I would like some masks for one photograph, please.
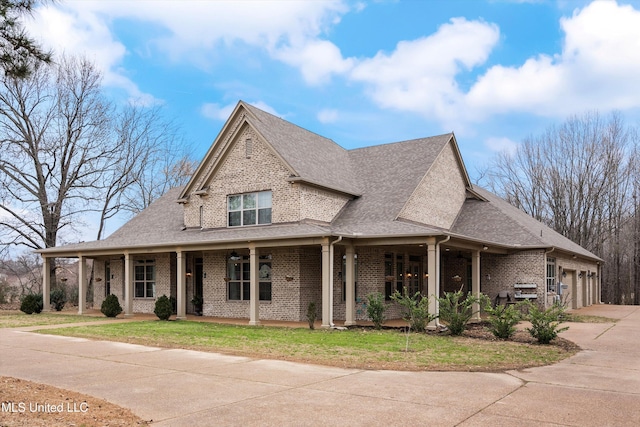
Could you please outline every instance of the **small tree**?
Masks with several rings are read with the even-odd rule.
[[[555,339],[559,333],[569,329],[568,327],[559,328],[560,324],[565,321],[565,307],[560,304],[555,303],[546,310],[540,309],[537,305],[527,301],[526,305],[528,308],[527,320],[531,322],[531,328],[526,329],[533,337],[537,339],[540,344],[549,344],[551,340]]]
[[[41,294],[26,294],[22,299],[21,303],[20,310],[26,314],[31,314],[35,313],[37,314],[41,312],[43,308],[43,299]]]
[[[57,311],[61,311],[66,303],[67,301],[65,289],[63,287],[59,287],[54,289],[50,292],[50,300],[51,304],[55,309]]]
[[[115,317],[120,314],[123,310],[116,295],[111,294],[106,297],[101,306],[101,311],[105,316],[110,317]]]
[[[434,314],[430,314],[428,310],[429,299],[421,294],[420,292],[416,292],[413,296],[409,295],[408,290],[405,286],[402,295],[396,290],[390,298],[400,304],[403,308],[403,319],[408,323],[408,327],[406,330],[406,340],[405,351],[408,352],[409,344],[409,337],[412,328],[418,332],[424,332],[428,323],[436,319],[438,316]]]
[[[317,311],[315,302],[309,302],[307,309],[307,313],[306,315],[310,329],[313,330],[315,329],[315,323],[317,315]]]
[[[156,300],[155,305],[154,312],[160,320],[169,320],[170,316],[172,315],[173,311],[172,305],[170,299],[166,295],[162,295]]]
[[[467,323],[469,322],[475,313],[473,311],[473,304],[480,302],[478,298],[469,293],[465,297],[465,293],[461,290],[454,292],[447,292],[444,297],[438,299],[439,303],[439,318],[448,325],[451,334],[457,336],[462,334],[466,328]]]
[[[489,299],[485,297],[484,312],[490,315],[488,319],[490,325],[489,329],[495,337],[505,340],[511,338],[516,331],[515,327],[520,321],[522,316],[518,306],[514,304],[499,305],[493,307]]]
[[[366,310],[368,316],[374,324],[375,329],[381,329],[383,324],[386,320],[385,313],[386,306],[385,305],[384,295],[379,292],[375,292],[367,295],[367,299]]]

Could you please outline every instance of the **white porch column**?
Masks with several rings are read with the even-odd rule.
[[[250,317],[249,325],[260,325],[259,316],[259,261],[258,263],[259,254],[257,249],[253,243],[250,248]]]
[[[51,263],[49,258],[43,256],[43,262],[42,273],[43,281],[42,285],[43,299],[43,311],[46,312],[51,311],[50,301],[51,279]]]
[[[354,258],[355,254],[353,245],[346,245],[346,251],[345,276],[346,288],[345,301],[346,309],[345,326],[355,325],[355,277]]]
[[[125,277],[124,314],[125,318],[128,317],[133,317],[133,294],[134,272],[134,268],[132,264],[132,258],[128,251],[125,255],[124,265]]]
[[[85,259],[81,254],[78,257],[78,314],[81,315],[86,312],[86,274],[86,263]]]
[[[330,264],[332,260],[330,258],[330,244],[328,239],[322,243],[322,317],[322,328],[330,328],[332,323],[331,314],[331,307],[332,305],[330,283]]]
[[[182,320],[186,319],[186,257],[184,253],[180,250],[176,251],[177,261],[177,276],[176,280],[177,286],[177,311],[176,320]]]
[[[438,296],[439,298],[439,283],[438,260],[436,242],[436,238],[430,238],[427,242],[427,266],[428,270],[427,291],[427,295],[429,299],[429,313],[438,315],[439,311]],[[430,322],[428,326],[433,328],[438,326],[438,319]]]
[[[480,250],[472,252],[472,295],[479,299],[480,295],[480,284],[481,270],[480,268],[481,254]],[[472,309],[475,313],[472,318],[473,321],[480,321],[480,303],[473,303]]]

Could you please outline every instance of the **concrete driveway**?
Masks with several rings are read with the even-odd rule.
[[[579,344],[584,350],[575,356],[552,366],[500,373],[471,373],[368,371],[317,366],[272,360],[260,360],[193,351],[163,349],[127,344],[41,335],[14,329],[0,330],[0,374],[52,385],[102,398],[121,406],[130,408],[143,419],[151,420],[158,426],[231,425],[358,426],[362,425],[497,426],[640,426],[640,306],[595,306],[580,310],[581,314],[601,315],[620,319],[617,323],[595,324],[572,323],[563,336]]]

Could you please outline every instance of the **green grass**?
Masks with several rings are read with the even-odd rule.
[[[261,358],[279,359],[354,368],[373,369],[419,370],[500,371],[555,363],[575,353],[575,349],[567,350],[559,347],[428,334],[411,334],[409,344],[409,352],[405,351],[405,335],[398,330],[387,330],[377,331],[368,329],[332,330],[312,330],[300,328],[254,327],[187,321],[137,321],[122,323],[78,326],[39,331],[43,333],[141,344],[169,348],[184,348]]]
[[[0,328],[10,328],[36,326],[47,325],[54,325],[72,323],[88,322],[105,319],[105,316],[94,316],[52,313],[41,313],[28,315],[18,311],[0,311]]]

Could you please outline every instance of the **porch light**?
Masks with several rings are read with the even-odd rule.
[[[485,245],[484,245],[482,249],[485,251],[489,249],[489,247]]]
[[[285,277],[286,281],[290,282],[294,280],[294,277],[290,275],[286,275]]]
[[[191,277],[192,275],[192,273],[190,269],[187,269],[186,272],[186,277]]]
[[[411,275],[410,271],[407,271],[406,273],[406,277],[409,278],[413,277],[412,276],[412,273]]]
[[[240,260],[240,257],[236,251],[232,251],[230,255],[229,260],[236,261],[236,260]]]
[[[457,275],[456,275],[452,277],[452,280],[455,282],[460,282],[462,280],[461,276]]]

